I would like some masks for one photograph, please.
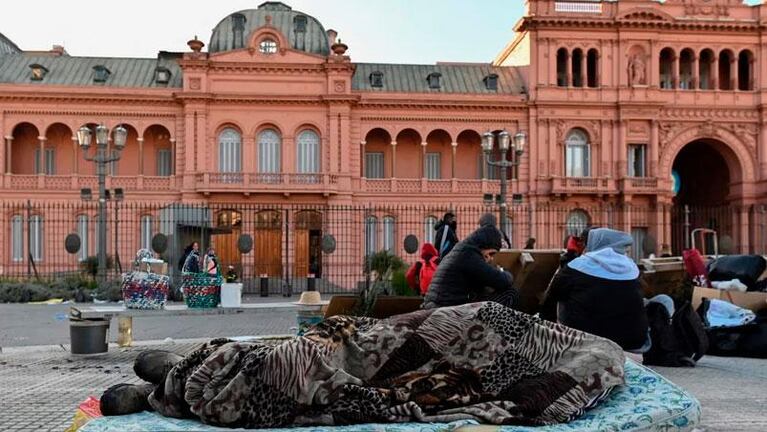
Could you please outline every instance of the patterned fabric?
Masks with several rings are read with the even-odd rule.
[[[196,416],[205,424],[233,427],[276,427],[292,425],[342,425],[372,422],[450,422],[460,420],[475,420],[482,423],[540,425],[569,422],[605,397],[612,388],[623,383],[624,354],[618,346],[607,340],[535,318],[491,302],[482,302],[446,308],[419,311],[382,320],[340,316],[325,320],[304,335],[276,346],[219,339],[212,341],[174,367],[161,387],[150,396],[150,404],[161,414],[173,417]]]
[[[687,393],[656,373],[627,359],[625,366],[625,384],[615,388],[607,398],[596,407],[570,423],[538,427],[512,426],[498,427],[497,432],[569,432],[573,431],[592,432],[610,431],[683,432],[691,431],[700,422],[701,410],[699,402]],[[144,432],[164,430],[208,432],[212,431],[229,430],[201,424],[197,421],[173,419],[154,413],[145,412],[139,414],[117,417],[101,417],[90,422],[79,432],[119,432],[127,430],[138,432]],[[451,431],[462,425],[478,423],[470,420],[443,424],[404,423],[386,424],[371,424],[322,428],[291,429],[291,432],[393,432],[416,431],[422,432]]]

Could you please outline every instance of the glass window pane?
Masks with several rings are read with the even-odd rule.
[[[435,226],[438,220],[435,216],[430,216],[425,219],[424,224],[424,242],[435,244]]]
[[[373,216],[369,216],[366,220],[365,227],[365,252],[367,256],[377,251],[377,218]]]
[[[219,135],[219,172],[241,172],[241,158],[239,157],[241,150],[241,136],[239,132],[232,128],[225,128]]]
[[[441,153],[426,153],[426,178],[431,179],[441,179]]]
[[[395,235],[395,225],[396,221],[394,217],[385,217],[383,220],[383,249],[394,253]]]
[[[89,218],[85,215],[78,215],[78,234],[80,238],[81,242],[81,246],[78,255],[78,259],[81,261],[85,260],[89,255],[89,233],[88,224]]]
[[[384,154],[380,152],[371,152],[367,153],[366,152],[365,175],[366,178],[384,178]]]
[[[23,221],[22,216],[18,215],[14,215],[11,220],[11,227],[12,249],[12,259],[17,262],[23,260]]]
[[[298,135],[297,142],[297,171],[300,173],[318,173],[320,170],[319,148],[320,142],[319,137],[313,130],[304,130]]]
[[[262,173],[277,173],[281,172],[280,165],[280,158],[281,138],[278,132],[272,129],[266,129],[259,134],[258,139],[258,171]]]

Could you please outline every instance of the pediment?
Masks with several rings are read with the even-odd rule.
[[[674,22],[674,18],[670,15],[664,12],[651,8],[636,8],[627,11],[615,18],[619,21],[640,21],[663,22]]]

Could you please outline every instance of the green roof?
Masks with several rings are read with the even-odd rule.
[[[158,88],[173,87],[182,88],[182,72],[175,59],[161,56],[155,59],[143,58],[116,58],[33,55],[20,53],[0,55],[0,83],[9,83],[43,85],[119,87],[154,87]],[[159,66],[168,69],[172,75],[167,85],[155,82],[155,71]],[[94,82],[94,66],[103,66],[111,72],[105,82]],[[30,65],[38,64],[46,68],[47,72],[42,80],[32,80]]]
[[[14,43],[0,32],[0,55],[5,54],[13,53],[17,53],[21,52],[20,48]]]
[[[516,67],[499,67],[488,64],[448,64],[426,65],[357,63],[352,82],[352,89],[359,91],[382,92],[435,93],[494,94],[520,94],[526,92],[526,85],[520,70]],[[441,73],[440,89],[431,89],[427,77],[433,73]],[[372,87],[370,76],[375,72],[381,72],[383,76],[383,85],[379,87]],[[485,78],[492,74],[497,75],[497,90],[488,89],[485,83]]]
[[[291,7],[279,2],[270,1],[262,4],[256,9],[243,10],[229,15],[218,23],[213,30],[208,49],[210,53],[222,52],[242,48],[235,40],[234,31],[234,25],[237,15],[244,17],[242,42],[246,45],[248,37],[254,30],[267,25],[267,15],[271,20],[271,25],[281,32],[289,42],[292,48],[311,53],[326,56],[330,53],[327,33],[321,23],[313,17],[298,11],[294,11]],[[296,17],[305,17],[306,22],[305,31],[301,33],[296,31],[295,21]]]

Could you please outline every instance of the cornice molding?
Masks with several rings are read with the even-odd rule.
[[[174,97],[171,94],[166,97],[136,95],[108,94],[103,94],[51,93],[35,92],[37,93],[21,92],[16,93],[0,93],[0,102],[44,102],[48,103],[52,102],[72,104],[73,103],[107,103],[137,105],[175,105]]]
[[[129,117],[154,118],[163,118],[174,119],[181,115],[181,112],[177,113],[141,112],[112,111],[106,110],[63,110],[41,109],[6,109],[2,112],[7,115],[47,115],[70,116],[111,116],[128,118]]]
[[[504,123],[519,122],[524,120],[524,118],[469,118],[463,117],[459,118],[443,117],[411,116],[406,116],[363,116],[359,117],[359,122],[388,122],[392,121],[399,122],[412,122],[416,121],[429,122],[460,123]]]
[[[538,30],[543,28],[564,26],[569,27],[576,26],[583,28],[615,29],[628,28],[639,28],[688,31],[692,30],[713,31],[729,31],[738,32],[751,31],[757,34],[760,29],[767,29],[767,23],[733,21],[729,22],[715,21],[677,21],[671,22],[655,20],[631,21],[625,21],[613,19],[598,19],[568,16],[560,17],[537,17],[528,20],[524,30]]]

